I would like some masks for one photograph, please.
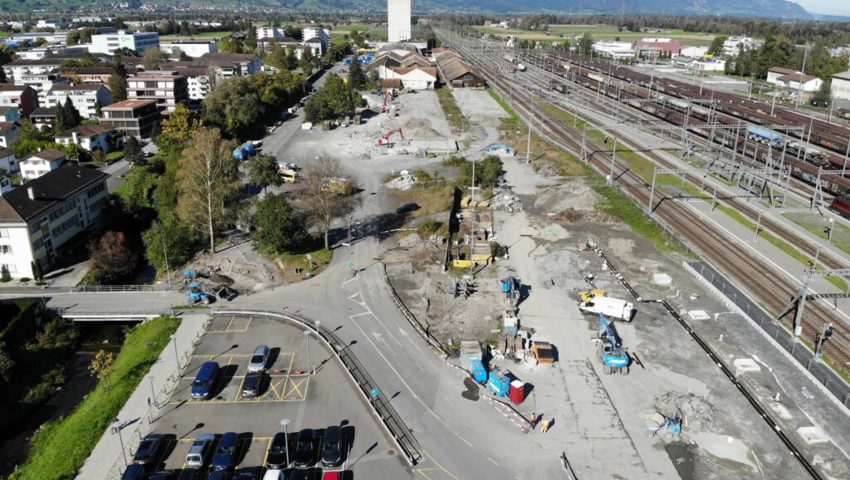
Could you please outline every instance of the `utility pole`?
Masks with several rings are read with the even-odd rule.
[[[800,78],[798,93],[798,96],[795,108],[799,108],[802,100],[803,86],[804,82],[803,82],[805,74],[805,70],[807,58],[808,51],[810,47],[809,45],[804,45],[804,56]]]

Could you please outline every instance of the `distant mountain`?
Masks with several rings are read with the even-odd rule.
[[[545,13],[604,13],[685,15],[708,16],[744,16],[786,18],[813,18],[810,14],[798,4],[785,0],[560,0],[536,0],[532,2],[523,2],[515,0],[412,0],[414,13]],[[364,11],[386,11],[386,0],[223,0],[213,3],[218,8],[278,8],[323,11],[335,10]],[[71,0],[0,0],[0,11],[64,11],[102,7],[107,9],[114,2],[106,0],[91,0],[87,2]],[[208,8],[214,5],[206,0],[148,0],[144,2],[166,6],[194,4]]]

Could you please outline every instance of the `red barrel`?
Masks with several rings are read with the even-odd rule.
[[[519,380],[513,380],[510,385],[509,396],[512,403],[519,405],[524,401],[525,397],[525,383]]]

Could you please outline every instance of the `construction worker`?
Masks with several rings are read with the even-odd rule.
[[[550,428],[550,420],[546,419],[541,421],[541,429],[542,433],[547,433],[549,428]]]
[[[533,430],[536,426],[538,418],[538,414],[537,416],[536,412],[532,412],[530,421],[531,425],[531,427]]]

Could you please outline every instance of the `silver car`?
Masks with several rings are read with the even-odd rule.
[[[200,434],[192,443],[186,457],[186,466],[193,468],[200,468],[209,463],[213,450],[214,445],[216,438],[214,434]]]
[[[249,372],[261,372],[266,370],[270,354],[270,350],[268,346],[264,345],[259,345],[255,350],[250,360],[247,368]]]

